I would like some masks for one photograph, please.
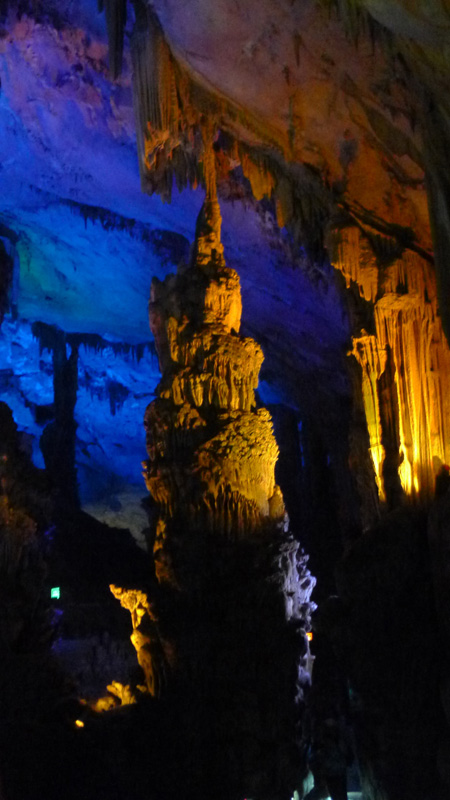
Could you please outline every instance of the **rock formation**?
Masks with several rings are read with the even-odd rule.
[[[254,393],[263,356],[261,349],[253,340],[239,336],[241,305],[239,278],[235,271],[226,266],[220,236],[220,211],[213,183],[199,219],[191,265],[162,282],[153,281],[150,308],[150,322],[159,354],[162,376],[157,399],[148,407],[145,419],[149,459],[145,471],[147,485],[157,505],[153,550],[156,582],[152,604],[143,593],[110,587],[119,600],[132,613],[134,643],[150,695],[166,697],[176,708],[178,732],[184,747],[185,797],[206,796],[212,784],[217,797],[256,796],[261,799],[290,798],[303,779],[300,749],[302,704],[308,677],[304,668],[307,649],[305,631],[311,610],[310,597],[314,582],[306,566],[307,558],[289,530],[281,490],[275,485],[274,468],[278,452],[268,411],[256,408]]]
[[[365,318],[369,331],[360,326],[355,332],[352,352],[361,367],[363,400],[370,440],[370,448],[380,499],[386,500],[391,507],[400,503],[402,491],[406,498],[429,500],[433,497],[436,474],[450,459],[450,409],[448,401],[450,386],[450,350],[443,332],[437,305],[435,273],[429,261],[411,249],[406,249],[399,255],[392,251],[394,243],[385,238],[369,240],[370,231],[365,233],[353,226],[339,232],[334,264],[343,274],[348,288],[353,286],[360,296],[364,310],[359,316]]]
[[[145,690],[154,697],[159,697],[163,691],[166,680],[166,673],[168,666],[165,654],[159,636],[156,617],[144,592],[137,590],[127,590],[111,585],[110,589],[113,594],[120,602],[123,607],[130,611],[132,621],[133,631],[130,638],[137,653],[138,662],[145,676]],[[124,704],[123,690],[120,694],[122,704]],[[121,685],[116,683],[116,688]],[[129,698],[125,701],[129,703]]]
[[[225,265],[220,237],[220,213],[217,198],[207,200],[201,216],[193,263],[189,270],[163,283],[153,282],[150,309],[150,325],[156,341],[163,376],[159,391],[159,399],[147,409],[146,424],[150,460],[146,477],[148,488],[166,515],[175,513],[197,517],[199,525],[214,525],[226,536],[248,535],[248,531],[262,526],[266,518],[283,521],[284,507],[273,475],[278,452],[268,412],[263,409],[256,410],[254,394],[263,357],[261,349],[252,339],[239,337],[241,310],[240,286],[237,274]]]
[[[96,716],[93,725],[110,732],[91,753],[108,752],[107,782],[89,783],[90,796],[132,797],[127,777],[145,772],[146,790],[134,787],[136,797],[162,796],[287,799],[301,782],[299,743],[305,676],[302,663],[312,581],[297,542],[289,530],[274,472],[278,451],[269,414],[254,401],[264,346],[266,360],[260,396],[292,413],[292,459],[297,480],[282,483],[286,501],[305,508],[294,516],[320,573],[321,597],[334,590],[336,560],[346,550],[340,585],[348,626],[343,655],[352,684],[365,790],[369,797],[437,799],[436,751],[447,758],[438,679],[438,632],[447,648],[449,402],[450,342],[449,0],[220,0],[98,0],[99,15],[85,0],[0,0],[0,182],[0,316],[8,333],[0,344],[0,386],[19,424],[39,441],[53,486],[62,571],[68,607],[85,619],[78,607],[112,583],[115,596],[132,615],[132,642],[144,675],[138,688],[122,672],[99,707],[133,705],[117,714]],[[5,589],[0,635],[13,646],[31,637],[34,586],[45,585],[36,548],[46,514],[32,485],[36,476],[14,448],[1,463],[1,571],[13,574],[16,589]],[[148,334],[144,301],[152,275],[163,278],[185,259],[200,201],[197,186],[207,193],[190,265],[153,286],[150,316],[163,376],[155,399],[146,412],[148,459],[144,470],[155,513],[150,535],[150,575],[141,576],[140,564],[109,530],[96,531],[78,509],[92,489],[109,513],[123,510],[119,483],[139,480],[130,465],[141,461],[136,424],[159,379],[144,360],[139,370],[111,356],[131,347],[142,353]],[[214,170],[218,175],[227,261],[236,267],[245,293],[245,337],[240,335],[241,297],[238,275],[226,265],[221,240]],[[29,325],[40,320],[52,356],[34,354]],[[66,780],[76,759],[70,746],[60,784],[78,799],[87,787]],[[426,552],[424,510],[432,499],[436,480],[440,502],[430,520],[431,563]],[[176,771],[171,793],[154,768],[164,750],[163,766]],[[439,626],[427,625],[434,612],[430,572],[433,576]],[[450,691],[445,680],[440,683],[448,720]],[[105,362],[90,362],[90,346],[104,352]],[[3,763],[12,752],[29,752],[11,742]],[[108,77],[106,27],[111,42]],[[33,790],[39,800],[50,792]]]

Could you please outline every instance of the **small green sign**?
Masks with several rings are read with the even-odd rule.
[[[60,587],[52,587],[51,590],[51,599],[60,599]]]

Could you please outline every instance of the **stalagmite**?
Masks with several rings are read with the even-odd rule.
[[[217,197],[208,198],[200,218],[193,263],[188,271],[163,283],[153,280],[150,308],[150,324],[158,348],[163,378],[160,388],[160,399],[149,407],[146,417],[150,454],[146,477],[149,490],[170,508],[176,506],[178,511],[203,518],[205,506],[210,509],[221,503],[221,496],[230,493],[229,503],[236,506],[238,517],[247,509],[252,524],[257,525],[268,515],[269,503],[275,491],[274,468],[278,454],[269,414],[264,409],[256,410],[254,395],[263,358],[260,347],[252,340],[238,336],[242,308],[238,275],[226,266],[220,236],[220,213]],[[194,450],[187,472],[180,469],[178,440],[184,438],[184,450]],[[238,529],[246,527],[241,518]],[[167,423],[161,426],[161,420],[168,417]],[[280,509],[280,521],[285,512]],[[174,439],[174,428],[179,436]]]
[[[151,291],[150,325],[155,338],[162,374],[157,399],[149,405],[145,417],[149,460],[145,464],[145,478],[158,510],[153,532],[155,596],[151,604],[144,593],[110,588],[132,614],[134,643],[150,694],[175,698],[178,735],[185,748],[183,797],[206,797],[212,785],[218,798],[253,796],[263,800],[283,800],[301,786],[302,774],[299,735],[304,689],[309,680],[306,670],[306,631],[311,610],[310,596],[315,582],[307,568],[307,558],[289,530],[282,494],[275,482],[274,471],[278,451],[268,410],[256,408],[254,392],[263,358],[260,346],[239,334],[242,307],[238,274],[226,265],[220,235],[221,217],[215,189],[214,156],[206,143],[204,165],[208,195],[199,218],[191,265],[161,282],[154,278]],[[155,681],[155,663],[164,679]]]

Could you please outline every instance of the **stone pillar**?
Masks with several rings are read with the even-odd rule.
[[[51,350],[53,366],[54,407],[55,419],[44,428],[40,443],[48,476],[53,484],[55,496],[55,512],[58,519],[64,519],[68,511],[78,510],[79,502],[75,454],[77,424],[75,420],[75,412],[78,384],[78,343],[57,327],[36,323],[33,328],[34,335],[39,339],[40,347]]]
[[[158,598],[156,602],[159,635],[170,666],[166,692],[177,697],[179,726],[186,743],[184,796],[286,800],[301,786],[302,770],[300,749],[302,696],[307,681],[305,628],[309,623],[310,595],[315,582],[306,566],[307,559],[289,530],[281,491],[275,483],[274,469],[278,454],[269,411],[256,408],[254,393],[264,355],[254,339],[240,337],[241,298],[239,276],[226,265],[220,238],[221,216],[214,188],[209,186],[208,197],[200,214],[191,265],[161,282],[153,280],[149,318],[159,356],[162,375],[157,398],[147,409],[145,420],[149,458],[145,465],[146,484],[158,507],[153,549]]]

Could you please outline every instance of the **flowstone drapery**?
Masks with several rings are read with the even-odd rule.
[[[147,409],[145,421],[149,459],[145,466],[146,483],[158,509],[154,530],[155,596],[151,614],[159,655],[163,654],[166,683],[160,690],[163,700],[177,707],[177,742],[182,742],[185,797],[205,797],[212,788],[217,797],[289,798],[302,781],[300,747],[303,692],[309,678],[305,670],[307,647],[305,633],[311,609],[310,595],[315,582],[306,566],[307,558],[290,532],[281,492],[275,483],[274,468],[278,453],[268,410],[256,408],[254,394],[263,357],[260,345],[239,335],[241,300],[238,274],[226,266],[220,236],[221,216],[214,186],[209,186],[207,199],[200,215],[191,265],[161,282],[153,281],[150,308],[150,322],[159,355],[162,377],[157,398]],[[145,650],[148,657],[154,652],[148,627]],[[146,670],[150,690],[152,668]]]
[[[355,331],[352,352],[362,369],[362,391],[370,442],[370,448],[380,498],[392,506],[397,505],[401,491],[413,498],[430,499],[434,492],[435,478],[442,466],[450,462],[450,410],[449,401],[450,351],[443,330],[437,306],[436,280],[432,265],[418,253],[411,250],[389,254],[394,240],[372,236],[373,243],[355,226],[340,231],[333,265],[343,273],[347,286],[355,285],[366,306],[366,316],[371,329]],[[377,254],[373,244],[385,251]]]

